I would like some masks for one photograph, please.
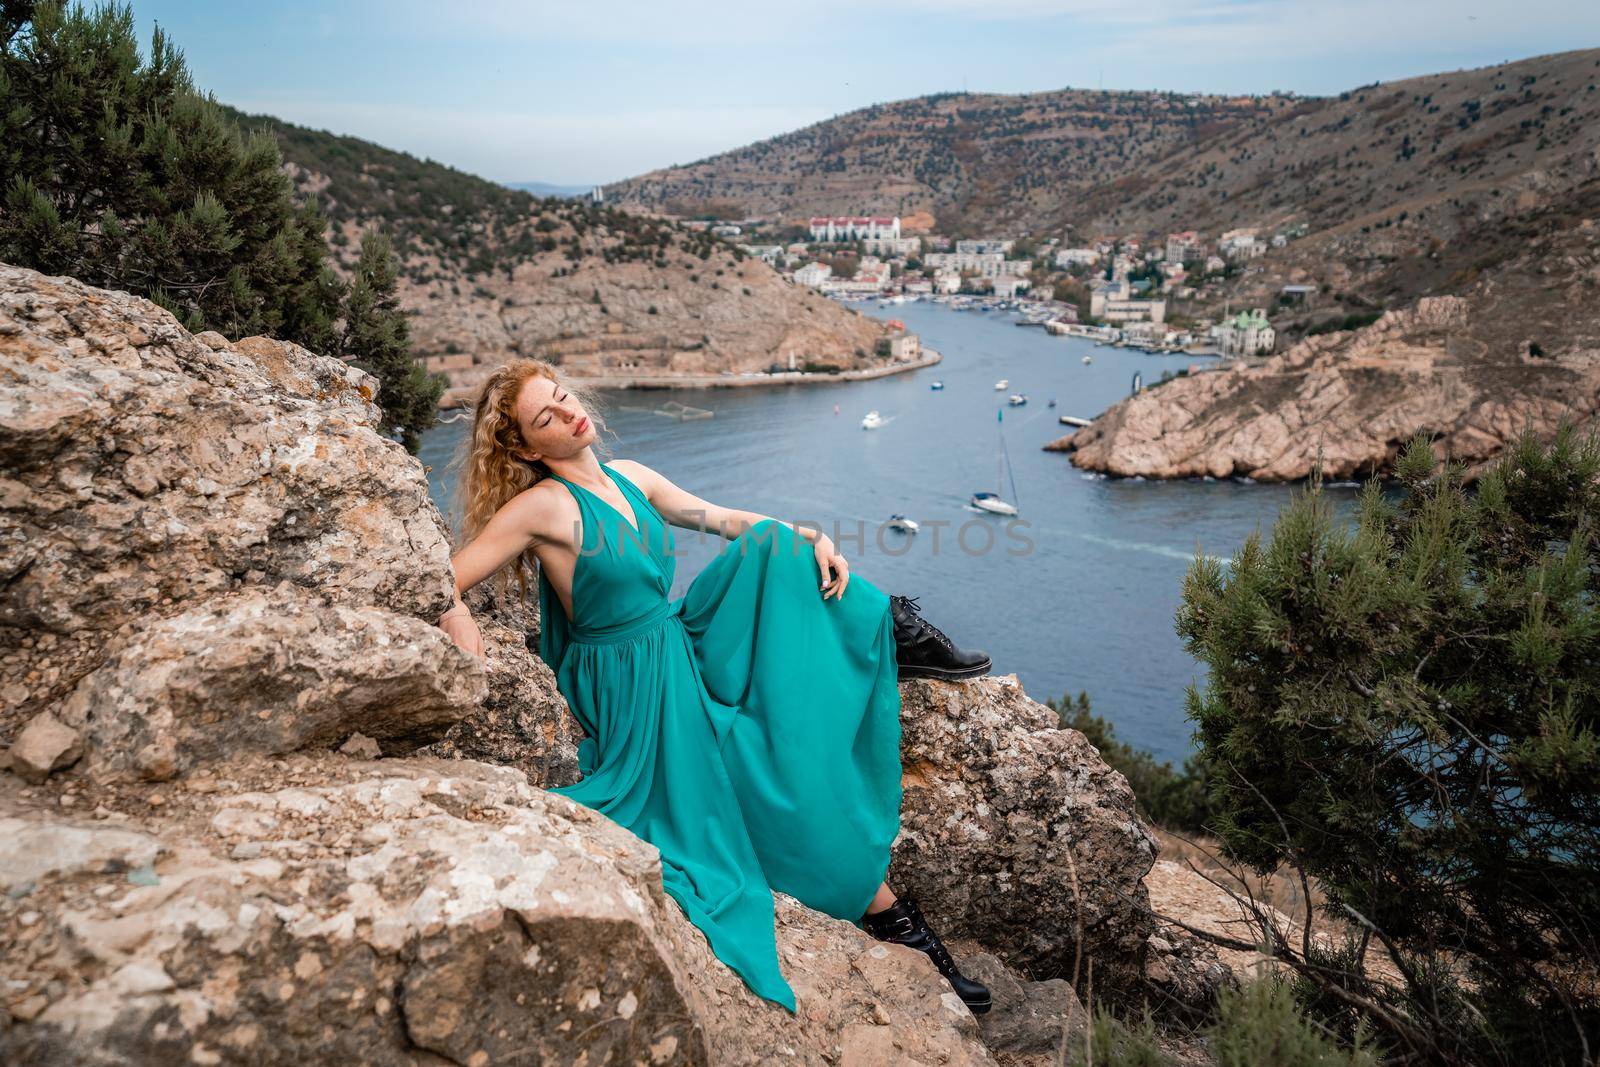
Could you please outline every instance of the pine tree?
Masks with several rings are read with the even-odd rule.
[[[384,414],[384,431],[402,441],[410,452],[418,450],[421,433],[433,424],[444,382],[440,376],[427,373],[410,355],[409,325],[396,297],[397,266],[389,237],[375,228],[363,234],[359,259],[346,303],[344,328],[340,349],[344,359],[378,377],[380,384],[378,399]]]
[[[195,90],[180,52],[157,26],[147,60],[140,57],[130,7],[112,4],[86,13],[81,7],[0,0],[0,260],[147,297],[170,311],[191,331],[211,329],[233,338],[260,333],[359,361],[380,378],[385,427],[415,452],[421,430],[429,426],[443,385],[410,359],[407,324],[394,301],[396,270],[386,238],[363,248],[359,275],[349,294],[327,260],[327,223],[314,201],[297,206],[275,137],[264,128],[244,135],[212,98]]]
[[[140,59],[130,7],[112,5],[87,11],[54,2],[8,6],[0,15],[7,36],[0,48],[0,259],[49,273],[69,275],[93,285],[137,293],[163,305],[191,330],[214,329],[232,338],[262,332],[326,351],[342,288],[325,260],[324,221],[314,207],[296,208],[275,139],[263,131],[244,137],[192,83],[181,54],[159,27],[153,32],[149,60]]]
[[[1253,534],[1228,569],[1202,557],[1187,575],[1176,625],[1188,648],[1210,668],[1205,689],[1190,688],[1188,706],[1211,791],[1212,825],[1232,854],[1265,872],[1284,861],[1322,883],[1332,911],[1385,947],[1405,977],[1404,1026],[1428,1035],[1430,1057],[1477,1062],[1572,1063],[1600,1045],[1600,876],[1600,442],[1563,427],[1546,448],[1528,431],[1469,494],[1459,464],[1439,465],[1425,436],[1410,441],[1398,461],[1399,500],[1371,481],[1362,492],[1354,529],[1337,520],[1316,479],[1283,511],[1266,546]],[[1369,988],[1372,1003],[1391,999]]]

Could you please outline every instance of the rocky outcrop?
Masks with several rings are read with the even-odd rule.
[[[722,372],[764,372],[775,362],[787,368],[791,354],[799,370],[811,363],[847,370],[884,364],[875,349],[885,330],[880,322],[785,279],[759,259],[735,260],[719,253],[714,264],[676,258],[663,264],[609,263],[597,252],[575,265],[556,253],[517,266],[508,274],[488,274],[469,291],[456,292],[443,282],[402,283],[401,300],[409,315],[417,352],[427,354],[456,350],[465,358],[446,372],[456,393],[475,384],[489,370],[517,354],[550,359],[575,378],[718,374]]]
[[[1141,910],[1148,905],[1142,879],[1156,858],[1156,840],[1135,814],[1133,796],[1122,776],[1107,766],[1081,732],[1061,728],[1058,713],[1027,698],[1015,674],[963,684],[917,681],[902,683],[903,775],[902,830],[893,852],[889,883],[915,895],[929,919],[973,938],[1038,978],[1072,977],[1078,949],[1099,959],[1099,976],[1107,984],[1135,982],[1150,927]]]
[[[1142,880],[1155,855],[1123,779],[1007,676],[967,684],[905,683],[906,807],[890,873],[996,987],[996,1011],[975,1020],[925,957],[778,895],[778,945],[801,1009],[795,1017],[753,995],[663,892],[655,847],[545,788],[575,779],[576,726],[531,644],[532,619],[476,589],[487,658],[468,656],[432,624],[452,588],[448,536],[415,458],[378,433],[371,381],[334,360],[262,338],[193,337],[148,301],[0,265],[0,455],[4,455],[5,692],[0,779],[0,1061],[47,1064],[356,1062],[422,1064],[527,1062],[748,1063],[1044,1063],[1083,1016],[1069,981],[1080,957],[1096,961],[1096,989],[1137,986],[1149,934]]]
[[[419,466],[398,443],[377,433],[376,379],[341,362],[266,338],[249,338],[232,347],[215,334],[192,337],[167,313],[149,302],[0,263],[0,509],[7,520],[0,541],[0,738],[9,738],[32,712],[62,698],[106,657],[112,638],[226,592],[288,581],[339,604],[369,606],[412,618],[435,619],[450,603],[449,545]]]
[[[1281,356],[1173,379],[1119,402],[1088,425],[1044,447],[1069,452],[1074,466],[1115,475],[1153,478],[1248,477],[1258,481],[1294,480],[1309,476],[1320,454],[1324,476],[1344,480],[1390,471],[1400,448],[1418,431],[1432,436],[1436,455],[1464,462],[1473,477],[1519,435],[1526,423],[1547,437],[1562,419],[1585,423],[1600,409],[1600,350],[1591,337],[1561,351],[1540,353],[1527,342],[1488,335],[1515,307],[1454,297],[1435,297],[1387,314],[1363,331],[1306,338]]]

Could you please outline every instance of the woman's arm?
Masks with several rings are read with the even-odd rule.
[[[641,463],[631,460],[617,460],[609,465],[618,468],[644,491],[658,512],[671,524],[684,528],[716,533],[727,539],[735,539],[755,524],[773,517],[751,511],[729,508],[709,502],[681,488],[659,473]],[[807,540],[815,543],[822,534],[818,531],[785,523]]]
[[[451,557],[455,577],[454,603],[440,618],[437,624],[468,652],[483,657],[481,637],[462,598],[463,594],[526,550],[539,534],[538,511],[532,490],[519,495],[500,508],[474,539]]]
[[[751,511],[729,508],[706,501],[679,487],[666,477],[637,461],[619,460],[612,464],[644,491],[658,512],[672,525],[716,533],[729,540],[735,539],[755,524],[770,518],[780,523],[784,520]],[[842,596],[849,580],[848,565],[827,536],[819,530],[783,522],[813,546],[822,581],[821,588],[824,598]]]

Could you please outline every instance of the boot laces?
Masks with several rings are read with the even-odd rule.
[[[910,616],[907,622],[907,639],[918,639],[925,635],[930,635],[948,652],[954,655],[956,650],[950,639],[939,628],[920,616],[920,607],[917,597],[895,595],[898,601]]]
[[[929,944],[926,953],[932,958],[939,970],[947,976],[956,971],[954,960],[940,938],[931,928],[915,903],[907,900],[907,909],[910,914],[914,932],[921,934]]]

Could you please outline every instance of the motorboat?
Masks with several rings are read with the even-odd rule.
[[[897,513],[892,515],[886,523],[889,528],[913,534],[919,530],[919,525],[913,520],[903,515]]]
[[[1047,403],[1047,407],[1052,408],[1056,407],[1057,403],[1056,397],[1050,397]]]
[[[930,390],[940,390],[944,389],[944,383],[940,380],[935,380],[930,385]]]
[[[998,391],[1006,389],[1009,385],[1009,379],[1002,378],[994,384],[994,389]]]
[[[861,424],[864,429],[875,429],[880,427],[884,421],[879,412],[875,409],[868,412],[864,417]]]
[[[1018,515],[1018,509],[1015,505],[1005,501],[994,492],[980,491],[973,494],[971,500],[971,505],[976,508],[998,514],[1011,515]]]
[[[1082,358],[1081,362],[1086,365],[1092,363],[1092,357],[1086,353]]]
[[[1008,398],[1008,403],[1013,406],[1019,406],[1024,404],[1028,401],[1026,394],[1018,393],[1013,393]]]

